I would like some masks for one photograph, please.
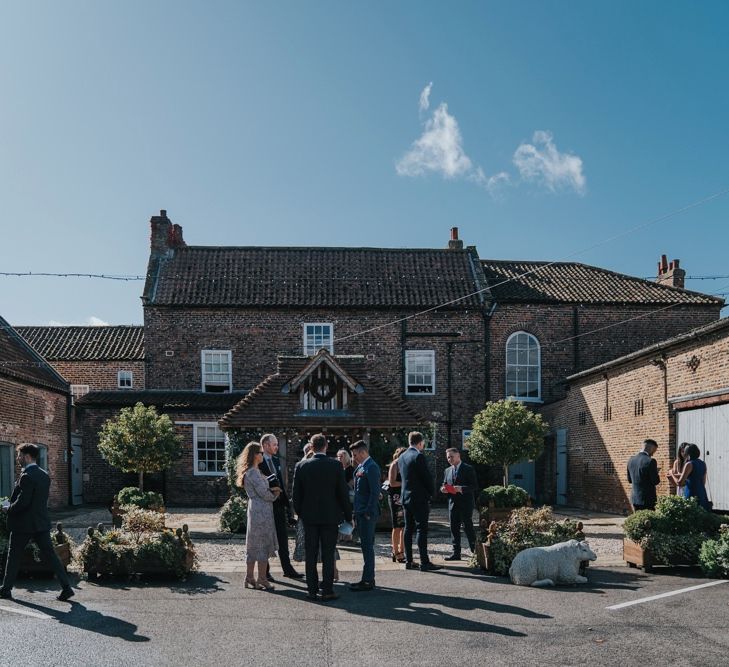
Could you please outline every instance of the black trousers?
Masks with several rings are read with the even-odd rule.
[[[404,506],[404,527],[403,538],[406,558],[406,562],[411,563],[413,560],[413,552],[412,545],[414,532],[417,532],[416,539],[420,557],[421,564],[430,563],[427,551],[427,542],[429,511],[430,507],[427,503],[422,504],[421,503]]]
[[[287,515],[285,506],[274,502],[273,508],[274,514],[274,520],[278,544],[278,553],[282,568],[285,574],[291,572],[293,568],[290,558],[289,552],[287,528]]]
[[[453,552],[456,556],[461,554],[461,536],[460,532],[462,526],[467,537],[470,549],[474,553],[476,539],[475,532],[472,520],[473,509],[473,505],[460,506],[454,503],[449,509],[449,515],[450,527],[452,538]]]
[[[39,548],[43,562],[50,564],[54,573],[64,588],[70,587],[70,580],[53,547],[50,536],[49,531],[33,533],[11,532],[9,540],[8,554],[2,590],[8,592],[12,590],[19,571],[24,551],[27,544],[32,540],[36,543]]]
[[[307,587],[310,594],[317,594],[319,586],[319,579],[317,569],[317,563],[320,551],[322,564],[322,594],[333,594],[333,587],[335,560],[335,554],[338,532],[338,525],[304,524],[305,538],[305,561]]]

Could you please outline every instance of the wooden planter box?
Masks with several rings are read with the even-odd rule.
[[[112,519],[112,523],[115,528],[120,528],[122,525],[122,521],[123,517],[126,512],[122,507],[118,505],[116,498],[115,499],[111,509]],[[151,510],[152,511],[156,511],[164,515],[166,510],[163,506],[162,508]]]
[[[499,508],[495,507],[493,501],[490,501],[488,505],[483,509],[487,510],[487,518],[482,520],[482,526],[485,530],[491,522],[495,522],[508,521],[510,518],[513,511],[520,508],[509,507]],[[530,499],[525,507],[531,507],[531,501]]]
[[[649,572],[653,571],[655,567],[665,565],[662,563],[656,563],[649,549],[644,549],[640,544],[624,537],[623,546],[623,558],[630,568],[642,568],[645,572]],[[684,558],[674,557],[668,566],[696,566],[698,563],[693,563]]]
[[[31,551],[25,550],[21,559],[20,572],[36,574],[53,574],[51,567],[42,558],[39,562],[35,560]],[[71,561],[71,551],[70,546],[67,542],[63,542],[54,546],[54,550],[64,568],[67,568]],[[57,535],[62,535],[62,524],[58,523],[56,527]],[[5,558],[1,563],[4,572],[5,562]],[[65,536],[60,538],[65,540]]]

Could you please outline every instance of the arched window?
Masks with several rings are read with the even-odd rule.
[[[541,370],[540,347],[538,340],[534,336],[523,331],[519,331],[511,335],[507,341],[506,348],[506,396],[515,398],[519,400],[535,401],[541,399]]]

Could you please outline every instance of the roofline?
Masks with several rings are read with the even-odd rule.
[[[657,352],[675,347],[687,342],[698,340],[713,333],[729,328],[729,316],[690,331],[654,344],[610,361],[569,376],[565,378],[564,383],[574,382],[604,371],[653,354]]]
[[[573,305],[615,305],[638,306],[671,305],[678,307],[718,307],[720,310],[725,307],[724,300],[700,293],[693,293],[712,300],[704,302],[686,301],[664,301],[660,300],[648,301],[629,301],[599,300],[589,301],[585,299],[577,300],[572,300],[552,298],[536,298],[530,299],[519,297],[513,298],[509,297],[500,299],[492,296],[492,299],[500,304],[520,304],[541,303]]]
[[[30,354],[34,358],[41,364],[44,369],[57,379],[60,386],[54,385],[50,382],[44,382],[42,379],[17,377],[15,374],[9,374],[5,371],[6,376],[13,377],[28,384],[50,388],[66,395],[70,395],[70,385],[53,367],[46,359],[42,356],[0,315],[0,326],[6,329],[9,335],[19,342]],[[0,366],[0,372],[2,372],[2,366]]]
[[[144,324],[126,324],[120,325],[106,324],[104,325],[14,325],[15,330],[22,329],[70,329],[70,328],[95,330],[100,329],[124,328],[133,329],[144,329]]]
[[[175,253],[182,251],[195,250],[255,250],[259,251],[263,250],[272,251],[317,251],[326,250],[349,251],[406,252],[441,252],[450,254],[470,252],[470,248],[475,246],[466,246],[460,249],[425,247],[411,248],[413,247],[394,247],[354,246],[227,246],[188,245],[175,249]]]

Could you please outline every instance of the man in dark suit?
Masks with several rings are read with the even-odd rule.
[[[423,571],[431,571],[443,569],[430,561],[427,551],[427,538],[430,501],[435,492],[434,481],[423,453],[425,443],[423,435],[418,432],[411,432],[408,437],[409,447],[398,459],[398,464],[402,481],[401,494],[405,523],[403,535],[406,559],[405,569],[419,569]],[[420,565],[414,564],[412,549],[413,533],[417,528],[417,541],[420,557]]]
[[[287,526],[293,522],[290,501],[285,489],[285,485],[280,462],[278,455],[279,445],[277,437],[270,433],[262,436],[260,442],[263,452],[263,461],[258,468],[265,477],[276,476],[276,483],[281,489],[279,496],[273,503],[274,520],[279,548],[278,554],[285,577],[297,579],[302,579],[303,575],[297,572],[291,563],[288,544]],[[268,581],[273,581],[269,568],[267,575]]]
[[[381,490],[381,470],[377,463],[370,457],[368,445],[361,440],[354,443],[350,448],[354,460],[357,466],[354,472],[354,514],[359,533],[364,563],[361,580],[351,585],[350,590],[358,592],[372,590],[375,585],[375,531],[378,518],[380,514],[379,501]]]
[[[344,471],[340,463],[326,455],[327,439],[323,434],[317,434],[310,439],[314,449],[314,456],[298,463],[294,475],[292,494],[295,512],[304,523],[306,578],[309,599],[314,600],[318,599],[319,580],[317,569],[317,560],[320,552],[322,564],[322,594],[320,599],[326,601],[335,600],[339,597],[333,590],[335,555],[338,527],[345,519],[351,522],[352,514]]]
[[[474,468],[461,460],[461,455],[458,449],[449,447],[446,451],[446,457],[450,467],[445,470],[441,492],[448,495],[449,520],[452,537],[453,553],[444,559],[448,561],[457,561],[461,559],[461,537],[460,533],[462,524],[466,534],[471,552],[475,552],[475,533],[472,521],[474,506],[474,495],[478,486],[476,473]]]
[[[18,449],[17,461],[24,469],[18,480],[12,493],[7,511],[7,525],[10,535],[7,560],[4,579],[0,592],[0,599],[12,599],[12,589],[17,577],[25,547],[32,540],[38,545],[42,559],[50,564],[62,586],[62,590],[57,599],[65,602],[74,595],[68,576],[53,547],[50,536],[51,524],[47,506],[48,502],[50,482],[48,474],[37,465],[39,454],[39,446],[32,444],[23,444]]]
[[[627,474],[628,480],[632,485],[631,502],[635,511],[642,509],[655,509],[657,498],[656,487],[660,482],[657,463],[653,457],[658,448],[657,443],[651,439],[646,439],[643,444],[643,449],[629,460],[627,467]]]

